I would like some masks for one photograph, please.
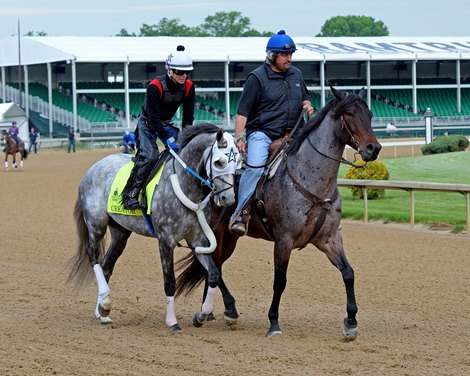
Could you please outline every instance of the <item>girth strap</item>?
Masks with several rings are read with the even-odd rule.
[[[314,232],[313,230],[312,238],[316,235],[323,225],[326,217],[327,212],[329,211],[339,195],[338,189],[335,190],[331,198],[322,199],[310,192],[299,183],[295,178],[290,170],[287,158],[285,159],[286,167],[288,174],[297,190],[309,201],[314,205],[320,205],[322,209],[315,223]]]

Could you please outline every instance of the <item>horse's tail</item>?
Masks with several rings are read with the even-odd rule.
[[[192,252],[182,258],[175,263],[175,270],[178,271],[182,270],[182,272],[178,275],[176,283],[176,296],[183,295],[187,296],[191,294],[205,279],[206,275],[206,271],[197,259],[194,254],[194,252]]]
[[[75,204],[74,212],[74,216],[78,238],[78,246],[77,253],[69,259],[67,263],[71,269],[66,281],[66,284],[73,283],[78,291],[79,291],[93,280],[94,274],[90,264],[89,258],[87,252],[87,247],[89,243],[89,231],[85,221],[82,205],[79,197],[78,197]],[[100,250],[100,254],[104,254],[105,241],[103,237],[99,244]]]
[[[28,153],[28,152],[25,147],[23,150],[23,158],[26,159],[27,159]]]

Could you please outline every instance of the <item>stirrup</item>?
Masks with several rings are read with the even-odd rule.
[[[250,218],[250,216],[246,210],[243,210],[238,213],[237,214],[234,220],[229,223],[229,231],[235,234],[235,235],[242,236],[246,235],[246,234],[248,230],[248,225]],[[238,219],[241,218],[241,220]]]
[[[235,221],[231,223],[229,227],[229,231],[236,235],[241,236],[239,237],[246,235],[247,231],[247,228],[245,223],[244,222],[235,220]]]

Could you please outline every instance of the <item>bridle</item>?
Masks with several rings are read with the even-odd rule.
[[[169,149],[172,156],[174,157],[173,162],[173,171],[175,171],[175,167],[174,165],[176,161],[188,172],[196,178],[201,181],[201,186],[207,186],[211,191],[210,195],[213,196],[218,195],[234,187],[234,185],[228,182],[220,175],[214,177],[213,168],[213,150],[217,141],[216,139],[210,147],[210,152],[205,160],[203,160],[203,165],[207,167],[208,161],[210,167],[208,171],[206,170],[207,175],[207,179],[204,178],[187,165],[178,155],[178,154],[171,149]],[[224,189],[217,190],[216,185],[212,183],[218,179],[227,185]]]
[[[227,182],[221,175],[213,177],[213,154],[212,150],[217,140],[212,144],[211,149],[211,151],[208,156],[204,163],[205,167],[209,161],[209,164],[210,168],[208,172],[208,180],[211,184],[212,185],[208,187],[211,188],[211,195],[214,196],[218,195],[232,188],[234,188],[234,184]],[[218,190],[217,189],[215,184],[213,184],[215,180],[218,180],[223,182],[226,186],[225,188]]]

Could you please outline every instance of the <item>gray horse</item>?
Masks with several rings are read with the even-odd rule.
[[[381,149],[372,128],[371,120],[372,114],[364,100],[365,90],[360,90],[357,94],[338,91],[331,87],[334,97],[296,134],[294,139],[287,143],[279,155],[277,172],[258,189],[255,194],[248,237],[261,238],[274,242],[274,277],[272,301],[268,314],[270,325],[268,336],[278,335],[282,333],[279,323],[279,307],[282,295],[287,283],[287,271],[292,250],[299,249],[311,244],[324,253],[335,267],[341,272],[346,292],[347,301],[346,305],[347,315],[343,323],[343,332],[346,340],[354,340],[358,334],[356,317],[357,309],[354,288],[354,272],[345,255],[340,229],[341,213],[341,201],[337,184],[337,176],[340,164],[346,161],[342,158],[346,144],[358,152],[364,161],[371,161],[376,159]],[[219,287],[223,296],[225,308],[224,314],[226,323],[231,326],[237,322],[238,316],[234,298],[229,291],[222,277],[222,265],[232,254],[239,238],[228,231],[229,214],[234,210],[228,209],[225,214],[213,224],[218,245],[212,256],[220,271]],[[182,270],[177,282],[177,295],[191,292],[206,278],[205,274],[197,260],[190,254],[176,264],[177,268]],[[206,319],[212,319],[212,315],[204,316],[196,314],[193,322],[195,326],[201,326]]]
[[[208,273],[209,283],[215,292],[219,277],[219,272],[210,255],[215,246],[215,238],[205,219],[210,213],[211,201],[218,206],[229,206],[235,202],[234,183],[234,176],[239,158],[232,136],[212,124],[201,124],[189,128],[180,134],[181,152],[166,162],[150,203],[150,214],[146,217],[112,213],[108,212],[108,198],[116,175],[121,168],[130,162],[131,156],[124,154],[111,155],[99,161],[90,168],[80,183],[74,214],[79,240],[77,254],[70,259],[71,269],[67,282],[73,281],[78,289],[92,280],[94,273],[98,286],[98,298],[95,314],[104,325],[113,321],[108,317],[111,309],[110,289],[108,284],[116,262],[125,249],[128,238],[133,232],[148,237],[156,237],[158,241],[164,278],[164,288],[167,298],[166,324],[175,332],[182,331],[177,322],[174,305],[175,285],[175,278],[173,254],[178,242],[184,239]],[[208,313],[212,311],[213,296],[209,296],[200,310]],[[112,242],[104,255],[105,237],[108,228],[110,232]]]

